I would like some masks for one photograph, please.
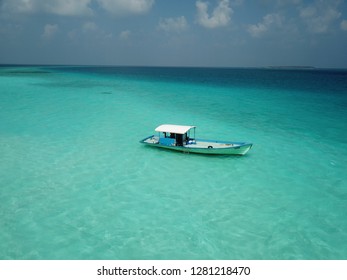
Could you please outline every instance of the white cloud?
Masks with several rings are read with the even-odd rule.
[[[173,18],[169,18],[161,19],[159,23],[158,28],[161,30],[169,32],[171,31],[175,32],[179,32],[183,31],[187,29],[187,22],[184,16],[180,16],[182,17]]]
[[[102,8],[116,16],[119,16],[133,14],[143,14],[148,12],[151,8],[154,3],[154,0],[97,0],[97,1]]]
[[[329,28],[334,21],[338,19],[341,15],[337,8],[340,2],[338,1],[316,1],[315,3],[308,6],[299,8],[300,17],[305,23],[309,32],[318,34],[319,33],[325,33],[329,31]]]
[[[43,38],[47,39],[51,38],[55,35],[58,30],[59,29],[57,24],[46,24],[44,27],[44,31],[42,35]]]
[[[229,6],[229,0],[220,0],[217,7],[213,10],[211,17],[208,12],[208,7],[209,3],[207,2],[203,2],[199,0],[199,1],[196,2],[197,14],[197,22],[201,25],[207,28],[214,28],[218,27],[225,26],[229,23],[233,11]]]
[[[98,29],[97,25],[93,22],[88,21],[90,22],[85,22],[82,27],[83,31],[86,32],[92,32],[97,30]]]
[[[239,6],[243,5],[244,1],[245,0],[233,0],[231,4],[233,6]]]
[[[264,33],[267,31],[267,27],[263,23],[259,23],[255,25],[250,25],[248,28],[248,32],[254,37],[259,37]]]
[[[125,40],[129,39],[130,35],[131,35],[131,31],[127,30],[122,31],[119,35],[120,39]]]
[[[37,1],[33,0],[3,0],[1,4],[1,7],[4,12],[11,13],[26,13],[35,12],[37,9]]]
[[[276,2],[278,6],[294,5],[297,5],[301,3],[303,1],[301,0],[277,0]]]
[[[53,0],[48,1],[44,1],[43,7],[46,11],[51,13],[64,16],[87,15],[92,15],[93,13],[92,9],[88,6],[91,2],[91,0]]]
[[[65,16],[88,16],[93,15],[93,11],[91,7],[92,2],[97,2],[101,8],[117,16],[132,14],[143,14],[149,11],[156,0],[46,0],[0,0],[0,8],[5,14],[20,13],[28,14],[33,13],[47,13]]]
[[[313,6],[307,6],[309,7],[301,8],[299,12],[300,12],[300,17],[303,18],[309,18],[315,16],[317,12],[316,8]]]
[[[36,13],[41,12],[48,13],[65,16],[75,16],[92,15],[93,13],[92,9],[89,6],[92,0],[51,0],[47,1],[37,0],[2,0],[2,10],[7,13]]]
[[[343,31],[347,31],[347,20],[342,20],[340,24],[340,26]]]
[[[253,37],[260,37],[264,34],[273,26],[281,26],[282,24],[283,18],[278,14],[266,14],[268,15],[264,16],[262,22],[259,23],[254,25],[250,25],[247,30]]]

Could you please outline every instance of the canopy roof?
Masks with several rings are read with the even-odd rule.
[[[184,134],[188,131],[193,128],[195,128],[195,126],[190,126],[178,125],[165,124],[158,126],[155,130],[155,131],[160,132],[164,132],[180,134]]]

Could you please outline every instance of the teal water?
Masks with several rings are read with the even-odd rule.
[[[296,71],[256,69],[151,68],[101,67],[0,67],[0,259],[347,259],[347,71],[328,70]],[[244,157],[189,155],[142,146],[138,141],[153,133],[154,127],[163,123],[197,125],[197,137],[203,138],[254,142],[254,148]]]

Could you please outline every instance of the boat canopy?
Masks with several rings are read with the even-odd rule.
[[[190,129],[195,128],[195,126],[190,126],[178,125],[165,124],[158,126],[155,130],[155,131],[160,132],[165,132],[179,134],[183,134],[187,133]]]

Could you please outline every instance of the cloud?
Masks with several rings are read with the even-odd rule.
[[[37,1],[33,0],[3,0],[0,3],[2,11],[6,13],[28,13],[35,12],[37,9]]]
[[[217,7],[214,9],[211,16],[208,13],[208,7],[209,3],[207,2],[203,2],[199,0],[199,1],[196,2],[197,14],[197,22],[202,26],[208,28],[215,28],[225,26],[229,23],[233,11],[229,6],[229,0],[220,0]]]
[[[249,28],[248,26],[247,30],[251,35],[253,37],[260,37],[267,32],[273,26],[281,26],[282,24],[283,18],[278,14],[266,14],[268,15],[264,16],[262,22],[259,23],[254,25],[249,25]]]
[[[98,29],[97,25],[93,22],[88,21],[90,22],[85,22],[82,27],[83,31],[86,32],[93,32],[97,30]]]
[[[119,35],[119,38],[123,40],[128,40],[131,34],[131,31],[127,30],[122,31]]]
[[[347,31],[347,20],[342,20],[340,24],[340,26],[343,31]]]
[[[292,5],[296,5],[301,4],[302,0],[277,0],[275,1],[278,7],[279,6],[283,6]]]
[[[57,24],[46,24],[44,27],[44,31],[42,35],[42,38],[46,39],[50,39],[51,38],[55,35],[58,30],[59,29]]]
[[[264,33],[267,31],[267,27],[263,23],[259,23],[255,25],[251,25],[248,27],[248,31],[251,35],[251,36],[255,37],[259,37]]]
[[[64,16],[79,16],[92,15],[93,13],[92,9],[89,6],[92,0],[51,0],[47,1],[37,0],[2,0],[1,6],[2,10],[6,13],[38,13],[42,12],[45,13],[49,13]]]
[[[25,14],[46,13],[64,16],[89,16],[95,14],[90,6],[96,2],[100,7],[108,12],[117,16],[133,14],[143,14],[149,11],[156,0],[46,0],[0,0],[0,12],[7,14]]]
[[[315,34],[328,32],[330,27],[331,23],[338,19],[341,15],[337,8],[340,2],[338,1],[316,1],[315,3],[304,7],[300,7],[299,10],[300,17],[304,22],[307,26],[308,31]]]
[[[74,16],[79,15],[77,16],[88,15],[92,15],[93,13],[92,9],[88,6],[91,2],[91,0],[53,0],[48,1],[44,1],[44,6],[46,11],[55,14],[65,16]]]
[[[151,8],[154,3],[154,0],[97,0],[97,1],[101,7],[112,14],[116,16],[120,16],[134,14],[143,14],[148,12]]]
[[[183,31],[187,29],[187,22],[184,16],[180,16],[182,17],[173,18],[169,18],[161,19],[158,26],[159,29],[167,32],[171,32],[171,31],[175,32],[179,32]]]

